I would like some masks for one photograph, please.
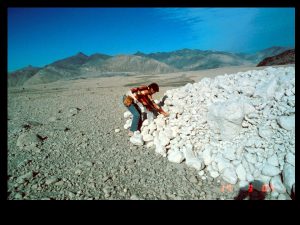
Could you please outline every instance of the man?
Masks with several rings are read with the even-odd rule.
[[[168,117],[169,113],[165,112],[160,106],[155,103],[152,97],[153,93],[159,92],[159,87],[156,83],[152,83],[148,86],[143,86],[145,85],[135,88],[131,88],[123,97],[123,102],[124,104],[132,114],[133,118],[129,134],[129,137],[133,135],[134,131],[140,130],[141,124],[142,124],[141,115],[141,111],[138,105],[136,104],[140,103],[144,106],[151,112],[156,112]]]

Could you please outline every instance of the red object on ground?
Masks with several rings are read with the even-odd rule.
[[[250,193],[253,192],[253,185],[251,184],[249,184],[248,192]]]

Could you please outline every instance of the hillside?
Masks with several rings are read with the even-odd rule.
[[[80,52],[74,56],[69,57],[61,60],[56,61],[46,66],[37,73],[32,77],[25,82],[24,85],[30,85],[44,83],[52,82],[61,79],[65,79],[75,77],[80,75],[80,69],[81,65],[82,65],[88,61],[89,57],[84,54]]]
[[[272,57],[268,57],[261,61],[257,66],[264,66],[279,65],[290,64],[294,64],[295,62],[295,49],[291,49],[291,50],[284,51],[283,53],[276,55]]]
[[[39,71],[42,69],[38,67],[35,67],[29,66],[22,69],[16,71],[9,74],[8,75],[8,87],[17,86],[21,86],[29,79],[33,76]]]
[[[264,49],[253,54],[247,54],[245,55],[245,59],[250,60],[254,63],[256,64],[263,60],[264,59],[268,57],[274,56],[279,54],[290,49],[291,48],[285,47],[273,46],[275,47],[269,47],[271,48]]]
[[[178,51],[168,52],[160,52],[156,53],[146,54],[138,52],[134,55],[138,55],[151,58],[165,63],[179,69],[187,71],[194,70],[208,69],[213,68],[217,68],[225,66],[252,65],[252,61],[241,58],[239,55],[231,53],[216,51],[207,51],[187,49],[183,49]]]
[[[119,55],[114,57],[113,57],[106,60],[101,63],[98,68],[103,72],[133,72],[147,74],[153,74],[168,73],[177,71],[176,69],[166,64],[153,59],[146,58],[146,57],[131,55]]]

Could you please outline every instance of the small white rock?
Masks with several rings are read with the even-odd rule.
[[[227,182],[231,184],[236,184],[237,180],[237,177],[234,169],[232,168],[226,168],[223,173],[223,179]]]
[[[291,116],[281,116],[278,120],[279,125],[283,128],[287,130],[294,130],[295,128],[295,115]]]
[[[177,150],[173,151],[171,151],[168,155],[168,160],[171,162],[177,163],[181,163],[184,159],[183,153]]]

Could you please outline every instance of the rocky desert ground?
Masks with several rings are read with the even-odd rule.
[[[143,146],[136,146],[131,143],[124,127],[126,120],[123,115],[126,109],[121,102],[122,95],[130,88],[142,84],[158,83],[161,87],[160,92],[154,95],[155,99],[161,99],[166,91],[183,86],[188,83],[198,82],[205,77],[213,78],[219,75],[241,72],[251,70],[262,70],[266,67],[230,67],[224,68],[156,75],[141,75],[137,76],[92,78],[56,82],[8,89],[8,199],[29,200],[102,200],[106,199],[123,200],[137,199],[150,200],[162,200],[166,199],[175,200],[216,200],[233,199],[239,192],[239,185],[228,186],[228,182],[220,178],[214,179],[204,172],[200,176],[196,169],[189,167],[184,163],[175,163],[156,153],[154,149]],[[268,194],[265,199],[279,199]],[[281,199],[291,199],[286,193]]]

